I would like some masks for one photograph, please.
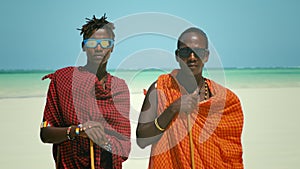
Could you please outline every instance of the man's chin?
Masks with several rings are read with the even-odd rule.
[[[100,64],[102,65],[106,63],[108,61],[104,61],[101,59],[97,59],[99,60],[94,60],[93,63],[97,65],[101,65]]]
[[[200,73],[201,72],[198,67],[188,67],[188,70],[187,68],[185,72],[189,74],[196,75]]]

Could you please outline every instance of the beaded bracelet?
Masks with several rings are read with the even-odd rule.
[[[161,131],[162,131],[166,130],[161,127],[160,126],[158,123],[157,118],[155,118],[154,123],[157,129]]]
[[[40,128],[51,127],[51,124],[47,121],[45,121],[41,123]]]
[[[76,127],[75,131],[76,135],[79,135],[80,133],[80,128]]]
[[[112,150],[111,143],[110,145],[110,140],[107,141],[107,142],[101,145],[101,147],[105,149],[106,151],[111,152]]]
[[[70,140],[74,140],[75,138],[76,137],[71,138],[70,131],[71,133],[72,126],[70,126],[68,127],[66,133],[67,131],[66,135],[69,141]]]
[[[83,131],[83,125],[82,124],[78,124],[78,129],[79,127],[80,131]]]

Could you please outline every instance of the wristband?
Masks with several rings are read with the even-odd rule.
[[[51,127],[50,123],[47,121],[45,121],[41,123],[40,128]]]
[[[105,149],[106,151],[111,152],[112,150],[112,149],[109,139],[107,142],[101,145],[101,147]]]
[[[157,118],[155,118],[154,123],[157,129],[163,132],[163,131],[166,130],[161,127],[160,126],[158,123]]]
[[[70,126],[67,128],[66,135],[69,141],[70,140],[74,140],[76,138],[74,137],[72,138],[70,134],[72,127],[73,126]]]
[[[80,133],[80,128],[76,127],[75,131],[76,135],[79,135]]]
[[[83,125],[81,124],[79,124],[78,127],[81,133],[83,130]]]

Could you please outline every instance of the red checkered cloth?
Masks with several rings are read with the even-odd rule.
[[[98,145],[94,144],[95,164],[95,169],[110,168],[118,169],[122,168],[122,164],[128,157],[131,145],[130,140],[131,131],[129,117],[130,105],[129,90],[124,80],[118,78],[108,74],[105,89],[102,86],[96,76],[82,67],[68,67],[56,71],[55,73],[47,75],[42,79],[50,78],[51,80],[47,96],[47,99],[44,111],[43,121],[48,121],[51,126],[60,127],[67,127],[71,125],[77,125],[89,121],[94,121],[101,122],[104,126],[107,138],[109,139],[112,146],[112,152],[107,152]],[[66,168],[70,169],[76,168],[81,169],[86,168],[90,168],[90,158],[89,139],[80,137],[76,137],[76,139],[71,141],[66,141],[60,144],[53,144],[53,157],[60,168]],[[112,159],[112,168],[110,162]]]
[[[234,93],[211,80],[207,80],[208,86],[212,94],[212,97],[205,101],[199,102],[199,106],[198,113],[191,113],[191,119],[194,148],[194,158],[195,168],[200,169],[243,169],[242,149],[241,138],[243,123],[243,114],[240,102],[238,98]],[[184,113],[180,113],[173,120],[160,139],[157,143],[152,145],[150,162],[149,163],[149,168],[154,169],[191,169],[191,160],[190,145],[188,131],[187,115]],[[169,105],[181,96],[184,92],[173,77],[176,76],[177,71],[173,71],[171,74],[163,75],[158,78],[157,85],[159,103],[158,108],[158,115],[162,113]]]

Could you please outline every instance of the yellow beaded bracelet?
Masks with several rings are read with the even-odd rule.
[[[78,127],[76,127],[75,131],[76,135],[79,135],[80,133],[80,128]]]
[[[162,131],[166,130],[161,127],[160,126],[158,123],[157,118],[155,118],[154,123],[157,129],[161,131]]]

